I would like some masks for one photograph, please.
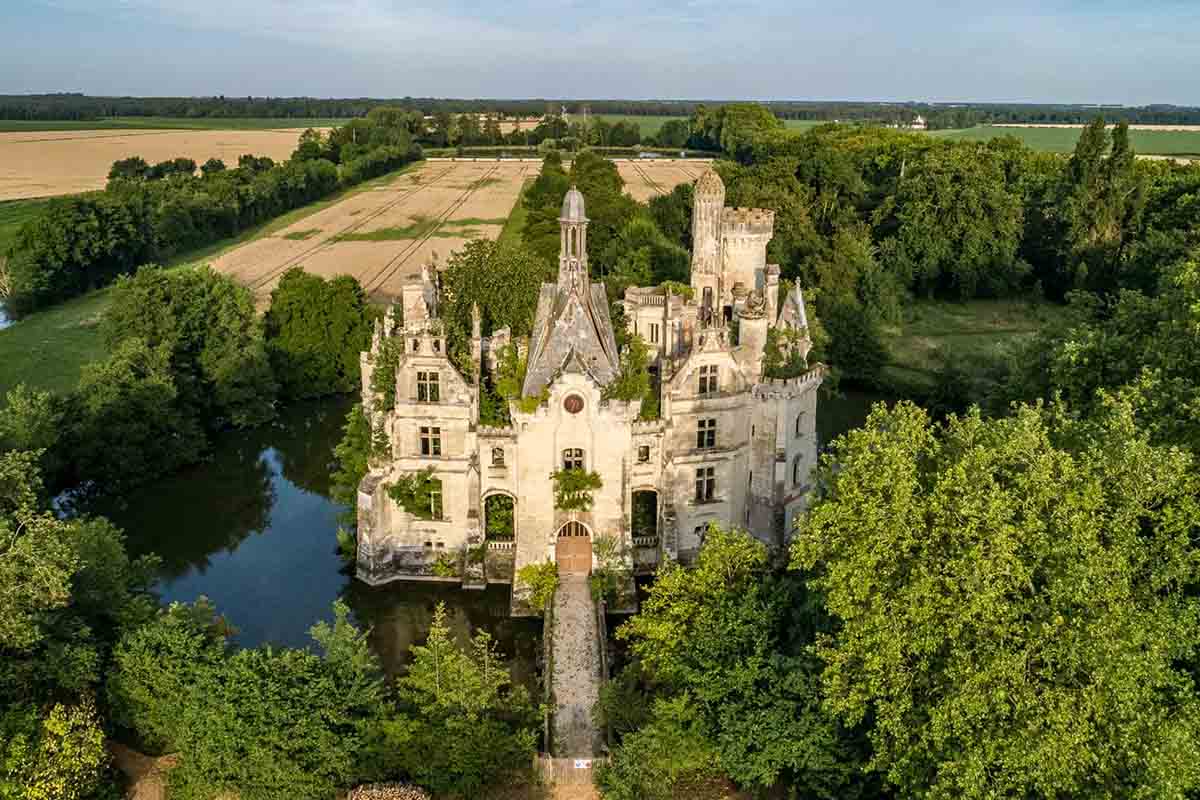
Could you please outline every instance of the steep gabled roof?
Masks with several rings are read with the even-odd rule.
[[[543,284],[540,292],[523,391],[524,396],[538,396],[560,372],[574,370],[586,373],[602,386],[608,385],[618,373],[618,354],[604,287],[600,283],[570,288],[557,284]]]

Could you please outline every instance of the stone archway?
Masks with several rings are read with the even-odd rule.
[[[560,528],[556,536],[556,561],[560,574],[590,574],[592,562],[592,548],[590,531],[585,525],[577,521],[569,521]]]

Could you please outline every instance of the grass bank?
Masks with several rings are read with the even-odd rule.
[[[523,203],[523,199],[528,188],[536,178],[531,178],[526,179],[519,192],[513,207],[498,238],[498,242],[502,246],[520,243],[522,239],[522,234],[527,222],[528,212]]]
[[[1029,340],[1045,327],[1061,321],[1066,310],[1062,306],[1038,300],[1005,299],[958,302],[925,300],[911,303],[901,324],[884,325],[884,338],[891,362],[884,370],[884,380],[899,386],[928,391],[935,386],[940,368],[946,358],[961,358],[974,362],[1000,358],[1013,346]]]
[[[6,392],[21,382],[39,389],[63,393],[70,391],[78,381],[84,364],[103,358],[106,353],[97,325],[111,301],[111,289],[103,288],[31,315],[0,331],[0,401]],[[174,257],[163,265],[168,268],[191,268],[209,263],[223,253],[257,239],[271,235],[315,213],[356,194],[388,183],[423,163],[415,162],[404,167],[288,213],[239,235]],[[5,217],[7,204],[0,204],[0,227]],[[14,201],[21,204],[40,201]]]

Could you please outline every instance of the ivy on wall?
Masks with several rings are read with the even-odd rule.
[[[555,485],[555,508],[564,511],[590,511],[594,502],[592,492],[602,487],[602,480],[597,472],[578,469],[559,470],[550,475]]]
[[[403,476],[387,488],[388,495],[393,501],[418,518],[426,520],[440,519],[442,515],[440,491],[442,487],[441,481],[434,477],[434,467],[429,467],[418,472]],[[434,493],[438,495],[435,506]]]

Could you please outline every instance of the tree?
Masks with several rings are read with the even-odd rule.
[[[1200,349],[1200,249],[1181,261],[1161,267],[1161,281],[1154,295],[1126,289],[1107,302],[1086,294],[1075,295],[1069,324],[1061,330],[1047,329],[1016,359],[1017,371],[1007,399],[1031,399],[1059,394],[1075,408],[1087,411],[1105,403],[1103,391],[1120,394],[1132,401],[1140,426],[1149,432],[1154,442],[1183,445],[1200,454],[1200,367],[1194,354]]]
[[[900,284],[930,296],[937,292],[952,294],[964,300],[982,295],[1005,296],[1017,290],[1030,270],[1016,258],[1024,223],[1021,198],[1007,187],[1001,161],[988,145],[953,145],[930,149],[906,172],[896,191],[875,213],[876,222],[889,236],[883,243],[884,262],[899,273]]]
[[[226,646],[222,624],[209,607],[172,605],[151,622],[124,636],[116,650],[108,691],[115,715],[154,748],[180,753],[180,765],[170,773],[171,796],[189,800],[234,791],[247,798],[327,797],[359,778],[369,731],[388,710],[381,671],[364,635],[349,622],[349,608],[337,602],[334,624],[317,624],[311,632],[321,651],[263,648],[232,650]]]
[[[169,358],[162,349],[151,349],[142,338],[130,338],[120,342],[107,360],[84,366],[80,382],[73,396],[74,424],[72,428],[75,479],[101,491],[113,492],[160,476],[199,459],[206,445],[204,433],[196,419],[179,409],[179,394],[171,372]]]
[[[272,293],[270,307],[264,320],[268,351],[283,392],[292,397],[316,397],[355,391],[360,388],[361,375],[360,354],[369,348],[372,332],[372,319],[365,293],[356,279],[342,275],[329,281],[294,267],[286,272]]]
[[[1091,418],[1071,418],[1062,407],[1021,406],[1011,417],[984,422],[976,412],[935,427],[923,411],[908,403],[874,409],[866,425],[840,439],[821,467],[819,494],[798,524],[791,557],[796,567],[814,571],[811,582],[839,624],[819,641],[827,706],[849,725],[868,724],[876,767],[905,795],[920,797],[1074,796],[1184,798],[1200,784],[1195,747],[1200,728],[1200,702],[1188,664],[1200,643],[1200,607],[1191,589],[1197,580],[1196,538],[1200,517],[1190,459],[1179,449],[1153,446],[1136,426],[1130,404],[1111,399]]]
[[[208,268],[167,271],[149,265],[118,282],[100,328],[107,346],[114,349],[124,342],[135,338],[144,341],[147,347],[166,356],[180,412],[212,432],[228,425],[249,428],[274,416],[275,384],[251,293],[231,279]]]
[[[104,733],[93,699],[86,698],[77,705],[55,704],[43,719],[32,706],[19,706],[8,710],[0,719],[0,797],[24,800],[81,800],[96,797],[110,759],[104,745]]]
[[[482,332],[485,336],[507,326],[514,336],[527,336],[531,334],[541,283],[553,280],[556,272],[522,244],[503,245],[494,241],[480,239],[470,241],[450,257],[441,275],[442,302],[441,316],[445,323],[449,350],[453,354],[469,354],[473,309],[477,305],[482,316]]]
[[[812,618],[798,626],[788,615],[813,603],[799,582],[770,573],[766,548],[746,533],[711,526],[694,569],[666,565],[660,570],[641,611],[616,631],[618,639],[627,640],[645,675],[661,687],[648,725],[619,748],[613,762],[615,771],[629,773],[628,759],[640,758],[650,743],[668,736],[695,755],[690,762],[670,770],[676,780],[686,775],[703,775],[717,769],[740,785],[765,789],[782,780],[811,797],[844,797],[852,793],[851,778],[858,769],[850,741],[821,709],[817,664],[806,654],[815,624]]]
[[[426,643],[412,646],[413,661],[407,674],[398,681],[399,694],[414,723],[404,732],[403,745],[395,750],[393,767],[438,794],[455,793],[466,797],[483,796],[482,789],[527,767],[536,745],[537,708],[532,705],[524,688],[514,684],[488,633],[479,630],[465,649],[453,643],[447,623],[445,605],[438,603]]]
[[[142,157],[134,156],[113,162],[107,177],[109,181],[121,179],[134,179],[138,180],[146,178],[150,171],[150,166]]]
[[[610,298],[622,298],[626,289],[632,286],[655,286],[667,281],[688,282],[690,258],[688,251],[667,238],[648,215],[639,214],[628,221],[610,243],[602,259],[610,271],[606,278],[606,285]]]
[[[1126,123],[1120,123],[1109,135],[1103,118],[1099,117],[1084,129],[1056,189],[1053,203],[1045,210],[1054,241],[1054,271],[1047,276],[1048,288],[1059,297],[1075,287],[1110,293],[1120,285],[1121,260],[1132,233],[1138,226],[1146,198],[1144,181],[1136,163]]]

